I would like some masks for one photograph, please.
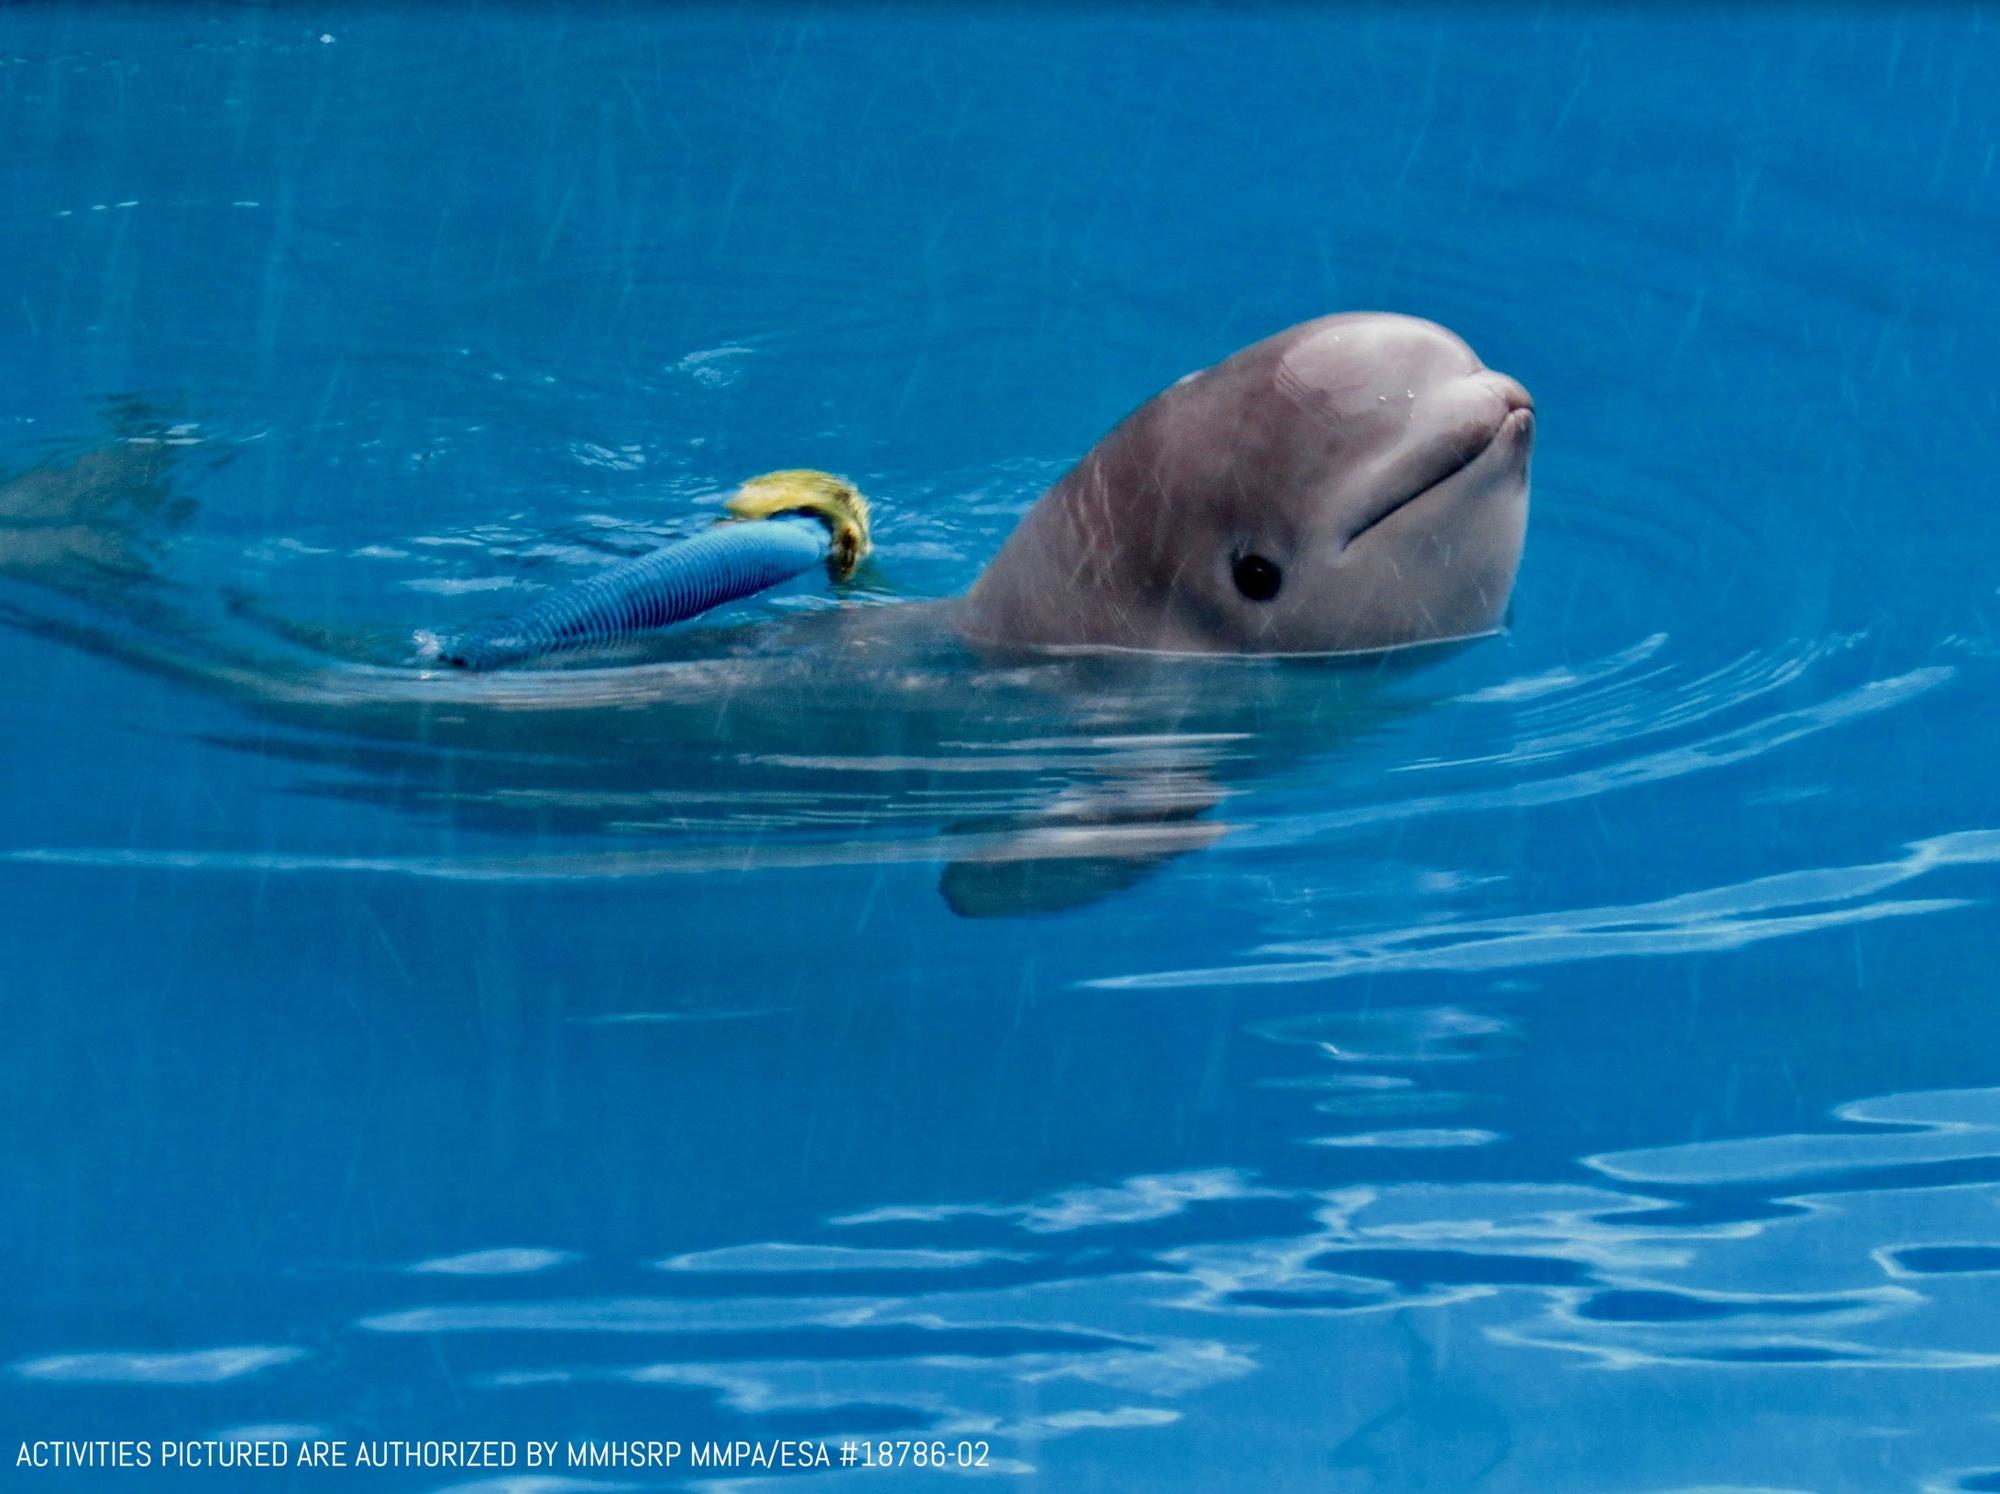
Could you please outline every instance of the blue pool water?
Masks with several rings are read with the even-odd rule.
[[[1540,420],[1528,554],[1508,634],[1407,676],[1220,663],[1043,696],[968,686],[950,657],[909,663],[912,704],[807,711],[797,677],[751,675],[695,729],[613,712],[579,735],[471,755],[341,718],[283,719],[107,652],[86,614],[16,579],[1,594],[0,1452],[24,1487],[142,1486],[173,1474],[18,1469],[21,1443],[66,1438],[931,1439],[989,1444],[988,1478],[1047,1490],[1966,1490],[2000,1487],[2000,815],[1993,699],[2000,672],[2000,291],[2000,20],[1969,6],[1716,9],[628,10],[0,9],[0,475],[63,463],[137,432],[168,442],[143,515],[177,606],[236,592],[374,647],[475,618],[691,525],[748,473],[806,463],[852,475],[878,504],[876,602],[963,589],[1029,502],[1127,408],[1186,371],[1308,315],[1377,306],[1435,317],[1536,392]],[[673,1487],[676,1471],[200,1473],[207,1487]],[[812,1487],[958,1487],[972,1474],[853,1469]],[[1150,792],[1188,810],[1134,823],[1100,806]],[[799,585],[748,614],[829,606]]]

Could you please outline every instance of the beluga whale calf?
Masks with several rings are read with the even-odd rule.
[[[1018,644],[1213,653],[1299,654],[1361,652],[1475,636],[1498,627],[1512,591],[1526,531],[1533,404],[1518,381],[1485,368],[1463,341],[1440,326],[1407,316],[1358,312],[1295,326],[1175,383],[1121,422],[1030,510],[959,608],[955,626],[969,639]]]
[[[1442,326],[1415,317],[1369,311],[1325,316],[1284,330],[1181,379],[1128,414],[1030,507],[968,592],[957,598],[850,606],[626,637],[599,653],[474,670],[352,646],[239,601],[200,610],[164,572],[171,529],[193,506],[170,490],[175,445],[140,434],[0,483],[0,619],[195,686],[286,730],[236,743],[305,766],[303,789],[445,815],[472,830],[612,835],[621,849],[575,865],[580,875],[683,870],[761,860],[945,860],[945,896],[962,913],[1038,912],[1089,900],[1222,833],[1201,818],[1258,767],[1329,747],[1329,699],[1357,731],[1377,712],[1356,676],[1492,634],[1504,624],[1526,536],[1534,413],[1529,393]],[[1201,662],[1264,658],[1256,670]]]

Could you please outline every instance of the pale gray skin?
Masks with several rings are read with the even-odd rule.
[[[156,574],[165,532],[191,508],[170,490],[172,452],[142,436],[0,483],[0,580],[0,619],[190,684],[276,725],[234,740],[298,765],[301,789],[435,816],[487,833],[609,835],[614,850],[549,865],[549,876],[633,875],[772,861],[946,861],[941,888],[955,910],[982,915],[1046,911],[1102,896],[1226,832],[1206,816],[1238,781],[1380,725],[1385,711],[1370,683],[1411,645],[1476,636],[1500,623],[1523,541],[1531,419],[1524,390],[1481,366],[1452,333],[1412,318],[1371,314],[1328,318],[1284,332],[1170,388],[1126,419],[1035,505],[968,596],[952,602],[840,608],[783,621],[669,632],[639,650],[636,662],[477,673],[365,662],[324,635],[220,613]],[[1236,591],[1232,560],[1254,550],[1281,567],[1279,594],[1257,603]],[[1359,666],[1259,666],[1219,654],[1364,654]],[[84,606],[40,608],[32,597],[53,592]]]
[[[1485,368],[1462,340],[1434,323],[1387,313],[1353,313],[1302,323],[1179,382],[1133,412],[1032,508],[968,596],[956,624],[968,639],[1015,644],[1108,647],[1176,652],[1313,653],[1373,650],[1491,632],[1504,617],[1526,534],[1533,402],[1518,382]],[[1246,599],[1232,579],[1235,559],[1257,554],[1278,565],[1283,585],[1269,601]]]

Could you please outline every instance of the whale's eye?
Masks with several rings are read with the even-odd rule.
[[[1260,555],[1246,554],[1237,557],[1232,564],[1233,579],[1238,590],[1245,598],[1254,602],[1266,602],[1276,596],[1282,584],[1282,573],[1275,563]]]

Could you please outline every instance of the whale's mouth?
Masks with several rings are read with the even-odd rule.
[[[1507,443],[1509,437],[1527,438],[1532,432],[1534,414],[1532,404],[1510,401],[1506,410],[1482,441],[1471,448],[1454,453],[1446,465],[1425,475],[1425,480],[1369,517],[1365,523],[1350,535],[1343,549],[1361,540],[1390,518],[1442,489]]]

